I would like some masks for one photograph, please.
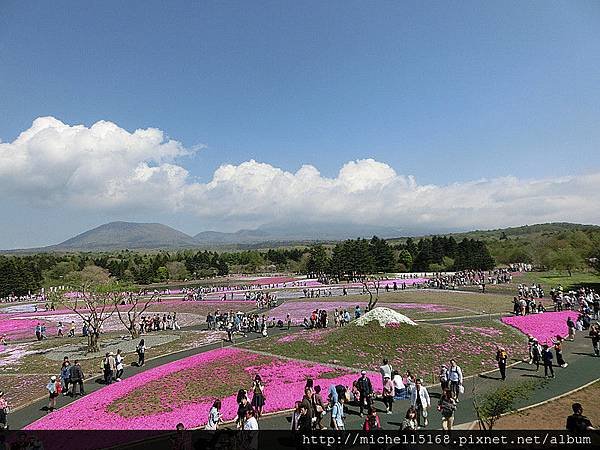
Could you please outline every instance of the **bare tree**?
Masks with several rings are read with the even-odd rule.
[[[77,314],[82,320],[87,327],[87,340],[88,338],[87,350],[89,353],[100,352],[99,343],[100,335],[104,322],[110,318],[114,312],[114,306],[117,300],[119,294],[115,292],[103,292],[90,290],[88,286],[82,286],[74,302],[75,303],[65,302],[65,307]]]
[[[370,297],[368,307],[367,305],[367,310],[370,311],[375,307],[379,299],[380,281],[375,279],[371,280],[366,279],[362,281],[363,288],[366,290]],[[373,296],[373,290],[376,293]]]
[[[100,335],[104,322],[110,318],[114,312],[114,306],[118,301],[119,295],[118,286],[112,284],[110,276],[106,270],[95,266],[87,266],[81,271],[75,272],[71,272],[68,276],[72,286],[75,286],[76,294],[74,302],[68,301],[64,301],[64,306],[79,316],[87,328],[87,350],[89,353],[100,352],[99,343]]]
[[[120,320],[125,327],[129,332],[133,340],[140,335],[139,325],[138,327],[140,317],[145,312],[152,302],[156,299],[156,295],[152,295],[149,297],[145,297],[140,293],[133,295],[129,295],[127,299],[125,311],[121,312],[119,308],[119,305],[125,297],[124,295],[121,296],[120,301],[115,304],[115,309]]]

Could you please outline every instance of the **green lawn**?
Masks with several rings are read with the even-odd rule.
[[[438,370],[439,365],[455,357],[467,375],[495,367],[495,352],[496,344],[505,345],[511,358],[523,358],[527,350],[523,335],[497,321],[478,321],[476,325],[467,323],[460,326],[420,324],[416,326],[404,325],[397,328],[380,327],[376,322],[363,327],[351,324],[346,327],[312,330],[282,337],[272,337],[241,345],[250,349],[267,352],[282,356],[369,370],[377,370],[383,357],[387,357],[394,368],[404,371],[409,370],[422,376],[430,382]]]
[[[530,284],[539,282],[548,293],[551,288],[558,286],[560,284],[565,289],[576,289],[584,285],[593,285],[600,286],[600,275],[592,272],[573,272],[572,276],[569,276],[567,272],[547,271],[549,272],[533,272],[525,273],[518,277],[513,278],[513,284],[523,283]]]

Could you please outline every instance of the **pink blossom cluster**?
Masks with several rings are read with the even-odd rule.
[[[243,356],[256,355],[244,350],[229,348],[206,352],[145,371],[132,377],[105,387],[28,425],[25,429],[33,430],[75,429],[174,429],[177,423],[182,422],[188,428],[200,427],[206,423],[209,410],[214,398],[192,398],[184,405],[172,405],[164,411],[150,415],[126,418],[116,413],[107,411],[107,407],[116,400],[125,397],[134,390],[152,381],[160,379],[172,373],[210,363],[215,360],[228,361],[227,365],[233,370],[246,370],[251,376],[258,372],[264,380],[266,404],[263,412],[272,412],[292,408],[295,402],[302,398],[304,386],[307,378],[313,378],[316,385],[321,385],[325,391],[330,384],[339,384],[350,385],[359,376],[355,373],[327,366],[305,362],[275,358],[268,364],[243,368],[237,366],[237,361]],[[222,413],[226,421],[235,418],[237,412],[236,393],[239,388],[249,386],[231,386],[231,395],[222,399]],[[381,390],[381,381],[378,375],[370,374],[375,390]]]
[[[336,309],[341,310],[350,310],[352,318],[354,317],[353,311],[356,306],[359,306],[364,313],[367,304],[364,300],[360,301],[354,301],[350,299],[347,301],[328,301],[324,299],[323,301],[287,301],[269,312],[269,316],[273,317],[277,320],[285,320],[289,313],[293,324],[298,324],[302,323],[304,318],[310,318],[311,313],[316,310],[325,310],[330,314]],[[430,312],[446,312],[450,311],[449,307],[435,304],[419,303],[389,303],[379,303],[379,305],[401,311],[407,309],[418,310],[422,310]],[[333,316],[329,315],[329,319],[332,324]]]
[[[533,314],[522,316],[516,316],[504,317],[501,319],[503,323],[514,327],[526,334],[535,337],[541,343],[547,342],[550,343],[557,335],[566,336],[568,333],[568,328],[566,322],[570,316],[575,323],[579,313],[572,311],[561,311],[559,312],[549,312],[538,314]]]
[[[0,335],[6,335],[11,339],[20,339],[35,336],[35,329],[38,323],[48,326],[46,322],[42,320],[28,319],[14,319],[10,318],[6,319],[3,318],[0,322]],[[50,332],[49,328],[47,331]]]

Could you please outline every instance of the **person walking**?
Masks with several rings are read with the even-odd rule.
[[[243,429],[245,431],[258,431],[259,429],[258,423],[253,409],[248,409],[246,412],[246,418],[244,422]]]
[[[61,388],[62,388],[61,384],[57,380],[57,376],[51,376],[46,388],[49,394],[48,411],[53,411],[56,406],[56,399],[61,392]]]
[[[596,324],[595,324],[590,327],[589,337],[590,336],[592,343],[594,354],[596,357],[600,357],[600,325]]]
[[[442,395],[439,400],[438,405],[438,411],[440,411],[442,416],[442,429],[446,431],[451,431],[453,424],[454,420],[454,416],[456,409],[456,403],[452,396],[451,390],[447,389],[443,391]]]
[[[448,376],[450,388],[454,398],[458,404],[459,401],[459,396],[463,382],[463,373],[461,368],[457,364],[455,360],[451,358],[450,363],[450,367],[448,371]]]
[[[566,423],[566,431],[577,433],[578,432],[586,432],[590,430],[594,430],[592,423],[587,417],[583,415],[583,406],[579,403],[573,403],[572,407],[573,413],[572,415],[568,416]]]
[[[568,317],[567,321],[568,333],[568,340],[573,341],[575,336],[575,324],[571,317]]]
[[[415,383],[415,387],[411,394],[411,406],[414,407],[417,413],[417,421],[419,427],[426,426],[428,425],[428,409],[430,406],[430,397],[426,388],[422,384],[422,379],[418,378]]]
[[[548,373],[550,373],[550,377],[554,379],[553,362],[553,356],[552,352],[549,348],[548,344],[544,344],[542,352],[542,359],[544,367],[545,378],[548,378]]]
[[[142,338],[136,348],[136,352],[138,356],[138,367],[140,367],[144,365],[145,361],[145,356],[146,348],[144,339]]]
[[[316,419],[314,424],[314,428],[319,430],[326,429],[321,422],[323,417],[326,413],[326,409],[327,409],[321,394],[321,387],[318,385],[314,387],[314,392],[312,400]]]
[[[418,428],[417,412],[415,408],[411,406],[408,409],[401,425],[400,431],[416,431],[419,427]]]
[[[387,373],[384,377],[383,388],[382,392],[383,402],[386,407],[386,414],[390,415],[393,413],[393,409],[394,395],[395,391],[394,384],[390,378],[390,377]]]
[[[406,391],[404,383],[401,376],[398,371],[394,370],[392,373],[392,380],[394,387],[394,400],[399,400],[406,399]]]
[[[73,398],[76,394],[76,387],[80,388],[79,389],[79,395],[85,395],[84,388],[83,384],[84,374],[78,360],[75,360],[73,365],[70,370],[71,390],[71,395]]]
[[[71,365],[69,361],[68,357],[64,357],[63,363],[62,363],[60,375],[62,386],[62,391],[64,396],[68,395],[69,389],[71,370]]]
[[[448,369],[446,365],[442,364],[440,367],[440,369],[438,377],[440,384],[440,385],[442,392],[449,388]]]
[[[106,385],[110,385],[113,380],[113,376],[116,368],[114,356],[111,352],[106,353],[103,361],[104,381]]]
[[[204,428],[207,430],[217,430],[219,425],[222,421],[222,416],[220,411],[221,409],[221,400],[215,400],[209,412],[209,415],[206,427]]]
[[[338,400],[334,403],[331,414],[331,428],[334,430],[345,430],[344,418],[343,405],[344,399],[340,396],[338,396]]]
[[[116,370],[115,381],[120,382],[124,371],[124,358],[122,355],[121,349],[118,349],[115,358],[115,364]]]
[[[562,350],[562,338],[560,335],[556,335],[556,339],[554,342],[554,349],[555,351],[557,364],[562,368],[565,368],[569,365],[567,364],[563,357]]]
[[[297,430],[301,433],[312,433],[312,422],[306,405],[300,403],[299,410],[299,414],[297,426]]]
[[[373,389],[371,381],[367,376],[365,370],[361,371],[361,377],[357,381],[357,388],[359,392],[359,412],[361,417],[365,416],[363,412],[365,408],[369,408],[372,403],[372,399]]]
[[[363,431],[369,432],[370,431],[377,431],[382,429],[379,417],[377,414],[377,410],[372,406],[368,410],[367,416],[363,424]]]
[[[508,357],[507,352],[504,347],[498,347],[497,350],[496,354],[496,358],[502,381],[506,381],[506,371],[507,361]]]
[[[295,408],[291,418],[291,425],[290,427],[291,431],[299,431],[299,425],[302,407],[301,409],[301,402],[296,400],[295,404]]]
[[[255,411],[255,415],[258,420],[261,417],[263,408],[265,403],[264,390],[265,387],[259,374],[256,374],[251,389],[253,393],[252,402],[251,404]]]
[[[532,356],[532,363],[536,365],[536,372],[539,371],[540,361],[541,363],[542,348],[539,343],[537,339],[534,339],[531,350]]]
[[[391,379],[392,377],[392,368],[390,364],[389,363],[387,358],[384,358],[383,361],[382,365],[380,367],[380,372],[382,381],[382,385],[384,383],[385,379],[386,376]]]

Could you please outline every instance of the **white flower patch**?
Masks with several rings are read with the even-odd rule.
[[[364,326],[373,321],[377,321],[383,327],[393,324],[406,324],[416,326],[416,323],[406,316],[391,309],[384,307],[377,307],[362,316],[358,319],[354,321],[354,324],[358,326]]]

